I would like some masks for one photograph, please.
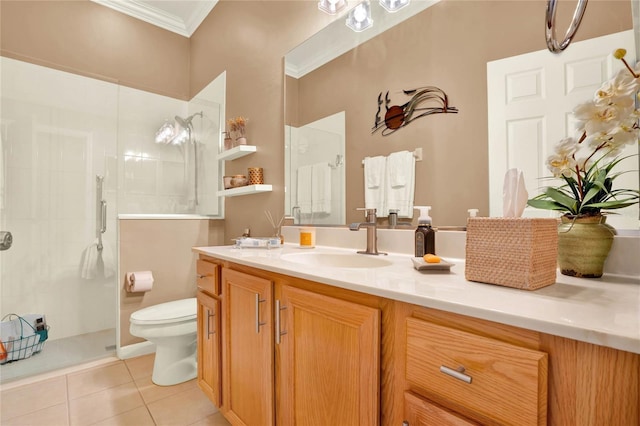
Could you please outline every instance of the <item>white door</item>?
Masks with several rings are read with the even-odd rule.
[[[530,198],[540,193],[541,188],[555,183],[542,179],[551,175],[544,163],[557,141],[575,134],[572,111],[575,106],[592,98],[602,82],[609,79],[623,66],[622,62],[613,58],[612,53],[616,48],[625,48],[628,52],[625,58],[631,63],[635,63],[634,31],[631,30],[574,43],[560,54],[554,54],[546,50],[538,51],[487,63],[490,199],[490,216],[502,216],[502,191],[505,172],[512,167],[523,170]],[[619,215],[611,215],[607,222],[619,229],[638,229],[638,205],[618,210]],[[616,179],[616,187],[639,189],[638,157],[634,157],[624,166],[633,171]],[[556,213],[527,207],[523,216],[534,217],[548,216]],[[627,148],[624,154],[638,154],[638,145]]]

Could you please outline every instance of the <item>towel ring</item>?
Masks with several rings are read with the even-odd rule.
[[[560,44],[555,38],[555,30],[554,26],[557,0],[548,0],[547,2],[545,26],[545,31],[547,46],[552,53],[558,53],[567,48],[575,34],[580,24],[586,8],[588,0],[579,0],[573,15],[572,21],[566,33],[564,40]]]

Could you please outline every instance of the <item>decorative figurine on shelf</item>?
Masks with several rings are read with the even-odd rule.
[[[248,121],[248,119],[241,116],[237,117],[229,120],[227,122],[230,132],[234,135],[236,139],[235,146],[242,145],[247,145],[246,134],[246,124]]]
[[[421,117],[433,114],[442,113],[458,113],[458,108],[449,106],[447,94],[439,88],[432,86],[428,86],[419,88],[401,91],[408,96],[413,95],[405,104],[389,106],[391,102],[389,98],[389,91],[386,92],[384,102],[386,110],[383,121],[380,117],[382,103],[383,103],[381,91],[378,96],[378,109],[375,118],[374,126],[372,129],[372,133],[383,127],[382,135],[386,136],[407,125],[414,120]],[[419,107],[420,105],[430,101],[437,104],[435,105]]]

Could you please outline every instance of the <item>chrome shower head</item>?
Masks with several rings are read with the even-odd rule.
[[[187,128],[190,126],[191,126],[191,121],[193,117],[194,116],[191,116],[186,119],[183,118],[179,116],[175,116],[175,121],[182,127],[186,129]]]
[[[190,116],[186,118],[183,118],[179,116],[175,116],[175,119],[177,123],[181,126],[186,129],[190,126],[192,126],[192,121],[195,116],[198,116],[203,117],[203,112],[197,112],[199,113],[195,113]]]

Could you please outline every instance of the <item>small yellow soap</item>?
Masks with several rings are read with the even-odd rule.
[[[428,263],[439,263],[441,262],[441,258],[440,257],[433,254],[425,254],[423,257],[424,261]]]

